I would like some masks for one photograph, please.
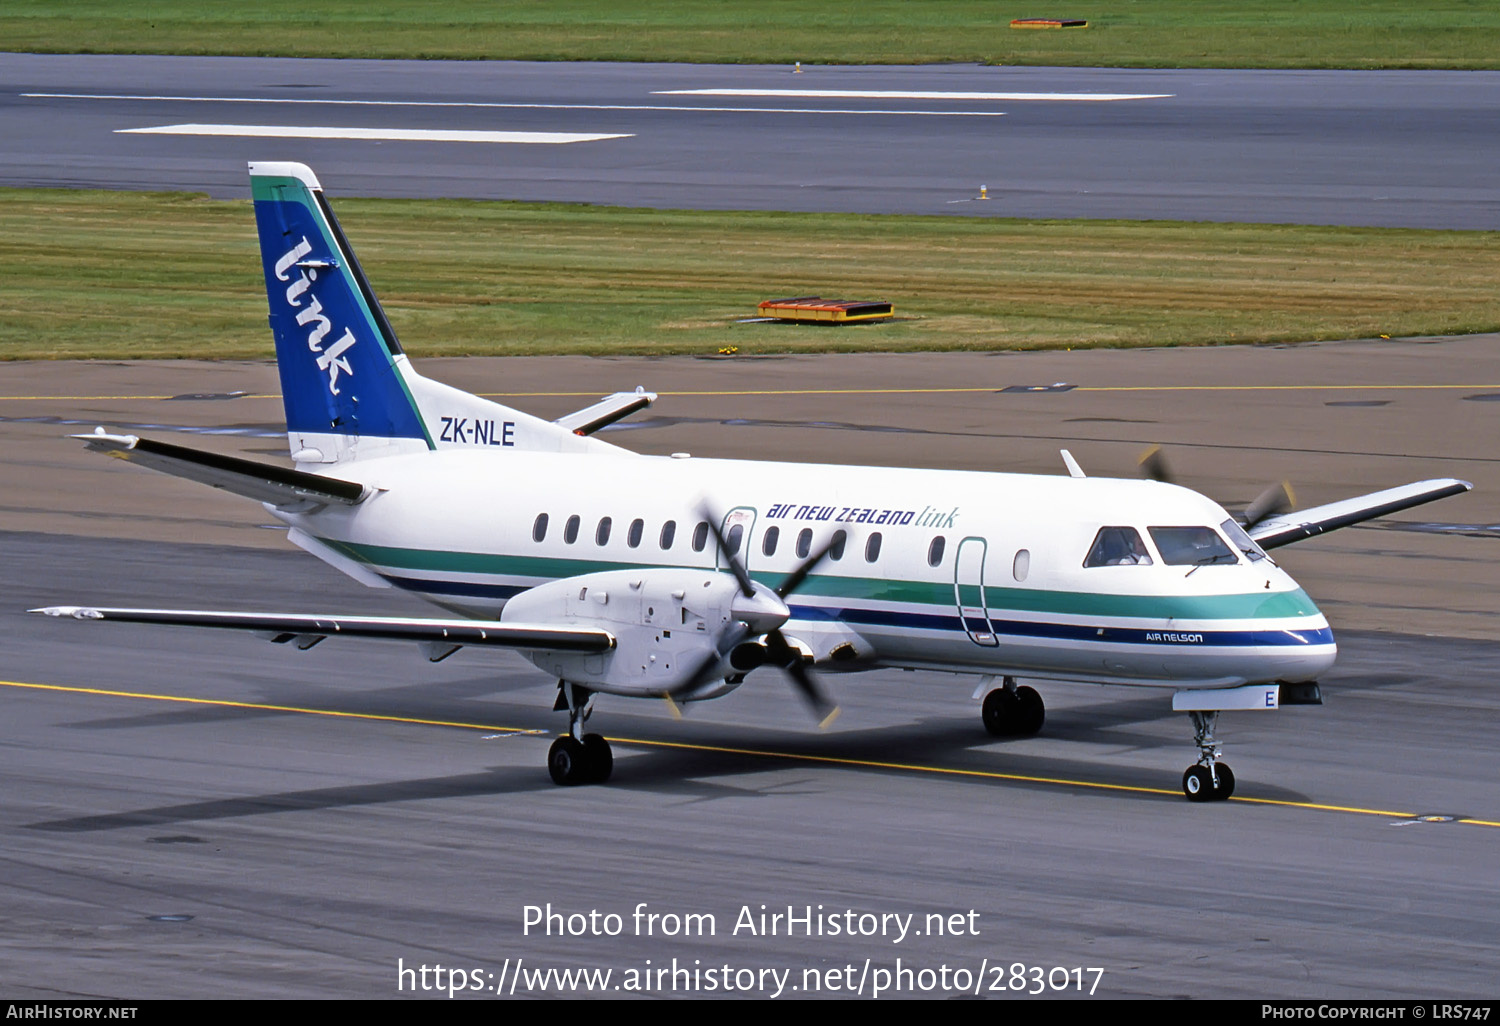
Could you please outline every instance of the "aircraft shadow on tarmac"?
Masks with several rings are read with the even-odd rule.
[[[1030,739],[1001,740],[985,737],[975,717],[935,716],[897,725],[791,737],[783,730],[664,720],[640,715],[614,714],[611,733],[648,742],[640,746],[615,738],[622,751],[612,780],[606,786],[559,789],[534,766],[496,766],[473,773],[250,795],[31,823],[29,829],[65,834],[177,825],[250,816],[408,802],[525,794],[548,795],[559,801],[610,800],[611,792],[636,791],[679,797],[687,803],[755,796],[771,798],[827,792],[842,774],[917,774],[951,785],[1002,789],[1056,790],[1061,787],[1085,788],[1091,796],[1134,802],[1182,802],[1167,767],[1115,767],[1093,759],[1069,759],[1028,751]],[[1177,716],[1144,696],[1061,710],[1049,719],[1045,734],[1034,742],[1106,746],[1114,752],[1185,747],[1175,738],[1121,728],[1131,722],[1147,723]],[[493,677],[450,682],[444,701],[432,703],[432,685],[405,684],[370,695],[343,694],[337,705],[355,715],[390,715],[397,696],[402,716],[454,722],[482,722],[505,718],[509,703],[465,701],[466,693],[495,691]],[[211,707],[102,719],[72,725],[85,729],[172,726],[301,715],[291,711]],[[795,780],[778,779],[758,786],[745,777],[794,767],[811,771]],[[1288,801],[1304,800],[1298,793],[1256,783],[1256,796]],[[513,719],[534,719],[536,706],[516,704]],[[651,747],[651,743],[695,745],[691,748]],[[429,700],[417,705],[411,696],[420,692]]]

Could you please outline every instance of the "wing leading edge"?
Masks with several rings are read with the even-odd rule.
[[[79,619],[234,629],[254,632],[280,644],[294,640],[303,650],[332,635],[418,642],[428,647],[428,657],[436,662],[465,645],[491,646],[535,650],[578,652],[602,652],[616,647],[616,638],[609,632],[600,628],[564,627],[541,624],[514,624],[495,621],[267,613],[254,612],[110,608],[79,606],[55,606],[29,610],[49,616]]]
[[[1421,481],[1266,519],[1255,525],[1248,533],[1262,548],[1269,549],[1296,542],[1321,534],[1471,490],[1472,483],[1452,478]]]

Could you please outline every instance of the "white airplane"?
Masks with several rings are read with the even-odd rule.
[[[1235,783],[1213,734],[1219,711],[1320,703],[1317,678],[1335,662],[1335,639],[1319,608],[1265,550],[1467,490],[1459,479],[1423,481],[1296,513],[1263,502],[1240,523],[1219,504],[1165,481],[1087,478],[1064,450],[1067,475],[1052,476],[643,456],[592,437],[595,430],[652,402],[649,392],[618,393],[558,421],[546,421],[424,378],[413,370],[309,167],[289,163],[251,163],[251,179],[294,470],[106,431],[80,436],[95,451],[255,499],[289,527],[289,540],[368,586],[406,588],[457,616],[433,619],[65,606],[36,610],[53,616],[245,629],[306,650],[332,634],[413,640],[435,662],[466,646],[512,647],[559,680],[558,711],[567,711],[570,730],[549,751],[550,776],[560,784],[603,782],[613,769],[609,743],[586,729],[596,693],[689,702],[727,695],[758,665],[780,666],[823,721],[837,711],[810,669],[844,672],[895,667],[976,675],[984,725],[995,736],[1030,735],[1044,724],[1044,701],[1016,678],[1165,688],[1192,719],[1200,758],[1183,773],[1183,792],[1194,801],[1228,798]]]

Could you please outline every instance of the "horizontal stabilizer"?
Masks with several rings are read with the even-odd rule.
[[[1255,525],[1248,533],[1263,549],[1270,549],[1464,492],[1473,489],[1469,482],[1456,479],[1435,479],[1418,482],[1295,512],[1274,516]]]
[[[369,490],[362,484],[128,435],[109,435],[100,428],[95,433],[71,436],[85,441],[90,450],[224,490],[289,511],[303,511],[332,504],[356,505],[366,497]]]
[[[602,428],[650,405],[657,398],[656,394],[646,392],[639,387],[633,392],[617,392],[584,409],[560,417],[554,423],[580,436],[590,435]]]
[[[518,624],[475,620],[262,613],[252,612],[102,608],[73,606],[58,606],[29,610],[43,615],[79,619],[236,629],[264,634],[276,641],[298,640],[298,647],[309,648],[317,639],[333,636],[391,639],[452,646],[475,645],[558,651],[604,651],[615,647],[615,638],[607,631],[595,628]]]

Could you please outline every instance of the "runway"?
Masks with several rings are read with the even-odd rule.
[[[1492,170],[1500,160],[1500,73],[1065,69],[985,67],[786,67],[364,61],[0,54],[0,185],[190,190],[243,199],[248,159],[308,162],[346,195],[466,197],[671,207],[1057,218],[1126,218],[1343,224],[1496,230],[1500,220]]]
[[[283,451],[274,369],[262,364],[24,364],[7,367],[0,486],[5,495],[3,647],[5,894],[13,926],[0,941],[20,997],[435,997],[399,968],[440,965],[507,997],[563,992],[530,969],[610,969],[607,994],[654,969],[794,970],[783,985],[872,993],[902,962],[920,995],[1017,998],[1011,967],[1046,969],[1041,996],[1077,996],[1082,979],[1101,997],[1479,998],[1492,994],[1500,918],[1492,872],[1497,826],[1493,526],[1500,523],[1491,395],[1500,393],[1494,337],[1268,348],[761,359],[416,360],[427,374],[554,417],[606,391],[644,383],[663,397],[608,437],[638,450],[1060,472],[1063,444],[1093,473],[1127,473],[1145,442],[1163,442],[1181,477],[1230,504],[1289,473],[1305,505],[1422,477],[1454,474],[1476,481],[1475,493],[1277,552],[1330,616],[1342,647],[1323,707],[1225,715],[1219,731],[1240,786],[1227,805],[1189,806],[1176,790],[1192,752],[1188,725],[1161,694],[1045,684],[1049,723],[1039,738],[997,743],[981,730],[969,678],[893,672],[827,679],[846,711],[826,734],[816,731],[783,681],[767,675],[677,721],[652,702],[602,701],[593,725],[615,741],[617,773],[606,787],[556,789],[543,770],[554,685],[521,659],[464,652],[435,666],[404,646],[329,641],[304,654],[247,637],[47,620],[20,610],[58,602],[415,613],[405,596],[362,589],[284,543],[255,505],[85,453],[59,435],[101,423],[260,459]],[[913,918],[920,935],[765,933],[735,927],[765,912]],[[621,934],[526,932],[527,905],[621,917]],[[637,936],[633,912],[641,904],[664,925],[696,915],[698,934]],[[686,976],[661,978],[651,993],[704,993]],[[770,997],[774,974],[747,992]]]

